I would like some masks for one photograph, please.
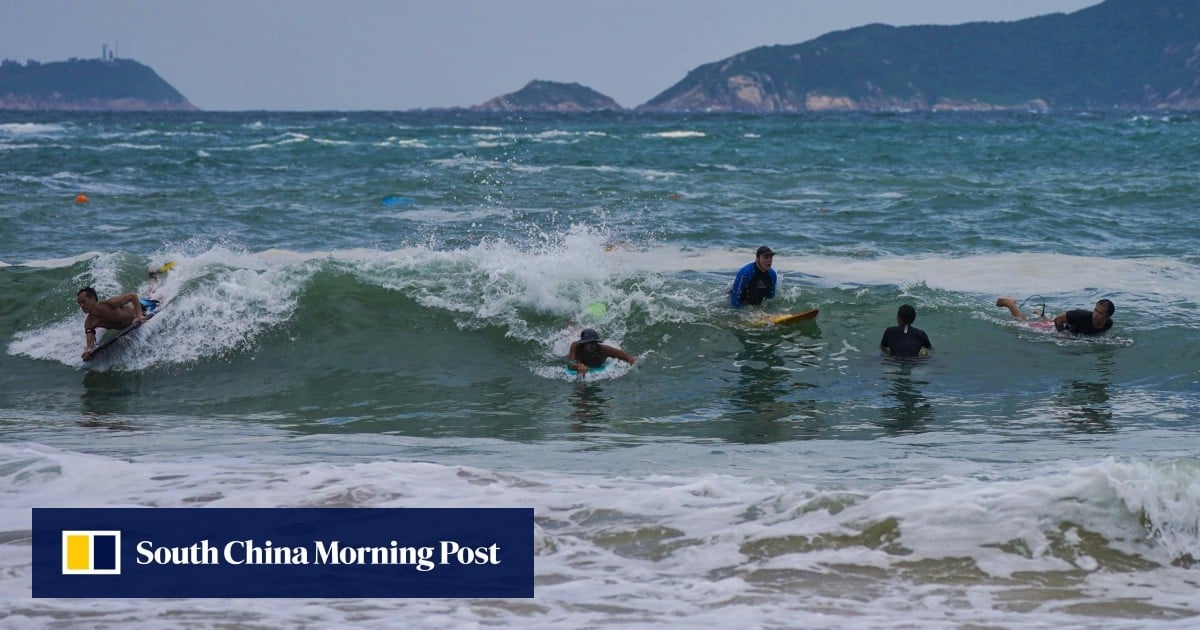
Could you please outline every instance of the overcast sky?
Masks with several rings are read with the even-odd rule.
[[[188,0],[0,0],[0,58],[48,62],[100,56],[103,43],[116,48],[119,55],[148,65],[198,107],[207,110],[392,110],[473,105],[519,89],[532,79],[580,83],[616,99],[624,108],[641,105],[683,78],[690,69],[762,45],[802,43],[828,32],[869,24],[956,24],[972,21],[1008,21],[1057,12],[1068,13],[1097,4],[1100,0],[603,0]]]

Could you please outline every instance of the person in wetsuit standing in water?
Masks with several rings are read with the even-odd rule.
[[[914,307],[908,304],[904,304],[899,307],[896,318],[896,325],[888,328],[884,332],[880,345],[882,351],[893,357],[907,358],[916,357],[927,357],[932,350],[932,346],[927,334],[922,330],[912,326],[917,314]]]
[[[730,302],[732,307],[738,309],[742,304],[755,305],[760,305],[764,299],[770,299],[774,297],[778,282],[776,273],[772,268],[774,252],[768,246],[762,246],[757,249],[755,261],[744,266],[736,276],[730,292]]]

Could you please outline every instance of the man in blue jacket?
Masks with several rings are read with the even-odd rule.
[[[764,299],[769,299],[774,297],[777,284],[777,274],[772,268],[774,252],[768,246],[762,246],[757,249],[755,261],[744,266],[737,274],[730,292],[730,302],[735,309],[744,304],[753,305],[760,305]]]

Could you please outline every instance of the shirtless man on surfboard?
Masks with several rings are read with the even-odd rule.
[[[86,345],[82,357],[85,361],[89,359],[96,344],[96,328],[102,328],[112,330],[119,330],[127,327],[136,322],[144,322],[148,317],[137,293],[124,294],[100,301],[94,288],[89,286],[78,290],[76,300],[78,305],[87,315],[84,322]]]

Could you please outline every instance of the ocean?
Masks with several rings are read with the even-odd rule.
[[[1192,627],[1200,620],[1200,225],[1200,116],[1184,113],[953,113],[772,115],[494,114],[451,112],[93,114],[0,112],[0,626],[340,626],[705,627]],[[127,600],[31,599],[32,507],[533,507],[537,595],[533,599]],[[151,288],[166,304],[160,314],[92,362],[83,363],[83,319],[73,294],[85,285],[105,296]],[[1113,300],[1115,325],[1104,337],[1078,338],[1023,326],[994,304],[1002,294],[1050,314]],[[726,289],[760,244],[773,247],[780,286],[765,308],[730,309]],[[564,355],[585,326],[638,358],[578,381],[565,372]],[[934,344],[930,359],[902,361],[880,355],[879,339],[906,302]],[[818,308],[816,321],[764,326],[763,316]],[[170,261],[176,266],[153,288],[146,271]]]

